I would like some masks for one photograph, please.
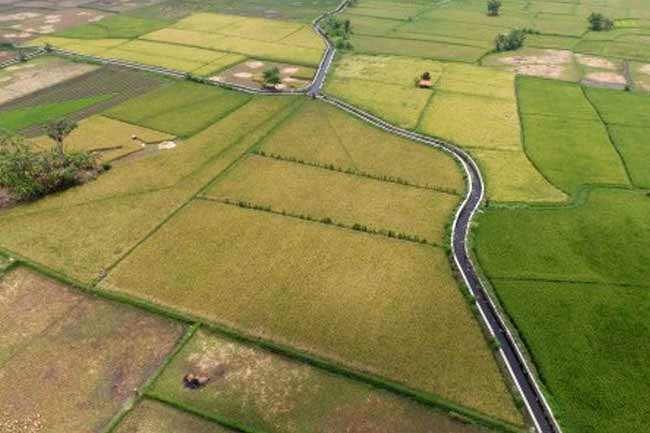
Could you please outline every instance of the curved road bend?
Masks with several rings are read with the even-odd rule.
[[[466,152],[457,147],[436,139],[397,127],[351,105],[330,96],[320,93],[335,54],[334,46],[320,26],[320,22],[330,16],[340,13],[348,6],[349,0],[344,0],[337,8],[318,17],[312,23],[313,30],[322,37],[327,47],[314,78],[311,84],[302,89],[282,92],[256,89],[242,86],[211,82],[204,79],[203,83],[227,87],[239,91],[264,95],[289,95],[304,94],[318,98],[390,133],[447,151],[460,161],[468,177],[468,193],[457,213],[452,228],[452,253],[457,267],[475,300],[482,318],[490,332],[500,344],[499,352],[524,401],[526,407],[539,433],[562,433],[559,426],[516,342],[499,313],[494,303],[480,281],[468,252],[467,238],[472,220],[484,197],[484,185],[478,166]],[[77,56],[109,64],[161,74],[180,79],[186,76],[184,72],[119,60],[96,57],[54,48],[55,53],[66,56]],[[45,54],[43,49],[34,55]]]

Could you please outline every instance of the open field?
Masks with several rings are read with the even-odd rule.
[[[139,16],[150,17],[160,19],[179,19],[196,12],[207,12],[223,14],[262,17],[262,18],[286,20],[295,20],[307,23],[323,13],[333,9],[341,2],[337,0],[315,0],[307,2],[289,3],[283,0],[212,0],[208,2],[197,0],[171,0],[149,8],[146,8],[133,12]]]
[[[195,410],[223,419],[232,421],[253,431],[293,433],[308,431],[316,433],[337,432],[363,432],[386,433],[402,432],[417,433],[443,432],[448,433],[476,433],[489,431],[454,420],[442,413],[405,398],[401,398],[386,392],[281,356],[206,332],[200,331],[180,353],[155,384],[150,393],[163,400],[178,402]],[[187,390],[179,380],[187,371],[212,378],[205,388],[197,390]]]
[[[252,336],[268,339],[325,358],[354,369],[369,372],[427,393],[431,393],[513,423],[519,423],[520,419],[488,347],[454,281],[444,251],[429,246],[375,236],[312,222],[206,201],[195,201],[179,213],[116,267],[102,283],[102,287],[201,317]],[[159,266],[176,270],[172,273],[156,272]],[[435,304],[436,314],[431,314],[431,307]]]
[[[290,106],[291,100],[285,98],[255,99],[246,105],[175,148],[143,158],[138,158],[118,164],[96,180],[80,187],[5,211],[0,214],[0,246],[85,282],[90,282],[123,256],[176,209],[185,203],[214,177],[224,170],[258,141],[276,123],[275,116],[283,116],[283,110]]]
[[[572,84],[529,78],[520,78],[518,84],[523,119],[525,146],[530,157],[549,180],[559,188],[570,194],[575,194],[579,187],[586,184],[629,184],[625,167],[614,145],[611,141],[606,127],[580,87]],[[566,165],[567,159],[573,162]]]
[[[158,30],[170,24],[166,21],[146,19],[125,15],[115,15],[97,22],[91,23],[81,26],[67,29],[56,34],[58,36],[71,38],[92,39],[120,38],[127,39],[134,38],[153,31]]]
[[[4,276],[0,282],[3,296],[0,302],[0,314],[4,324],[0,336],[3,346],[0,362],[0,431],[49,432],[74,431],[103,432],[111,420],[135,394],[137,390],[160,365],[182,334],[183,328],[175,323],[128,307],[92,298],[20,268]]]
[[[234,202],[242,201],[270,207],[275,211],[298,215],[306,215],[319,220],[329,218],[335,223],[340,223],[350,227],[356,224],[378,230],[391,231],[421,238],[439,245],[445,241],[446,233],[445,228],[460,200],[458,196],[404,185],[400,185],[280,160],[251,156],[236,167],[228,176],[206,192],[207,197]]]
[[[215,87],[208,87],[186,81],[180,81],[126,102],[106,112],[106,116],[165,132],[178,136],[187,137],[194,135],[249,101],[251,96]]]
[[[228,433],[233,431],[199,417],[180,411],[169,406],[153,400],[145,399],[122,421],[114,433]]]
[[[294,115],[271,133],[261,144],[259,149],[269,155],[274,155],[342,170],[369,175],[427,188],[449,190],[453,192],[461,192],[466,187],[457,165],[451,157],[435,149],[385,133],[325,104],[306,102]],[[313,135],[312,131],[322,131]]]
[[[522,145],[513,74],[468,65],[432,62],[401,57],[376,57],[353,55],[339,60],[326,87],[327,92],[399,126],[444,139],[467,149],[476,157],[484,172],[488,184],[487,195],[490,200],[507,202],[528,201],[562,201],[566,196],[545,180],[528,159]],[[414,80],[426,71],[430,72],[435,83],[433,90],[416,88]],[[503,161],[502,156],[507,156],[507,164]],[[494,152],[507,150],[511,153]],[[400,85],[386,84],[396,82]]]
[[[156,143],[174,139],[171,135],[101,116],[94,116],[79,123],[78,127],[67,138],[65,144],[67,149],[81,150],[97,152],[102,161],[110,161],[143,150],[142,144],[131,137],[135,136],[144,143]],[[48,137],[42,136],[33,140],[40,146],[44,148],[52,148],[55,143]]]
[[[93,66],[69,62],[59,59],[49,57],[36,59],[24,64],[17,65],[0,70],[0,104],[4,105],[9,102],[37,91],[43,89],[84,74],[97,68]]]
[[[12,132],[17,132],[32,126],[37,126],[56,119],[62,118],[110,99],[112,95],[100,95],[91,97],[52,104],[40,105],[28,108],[21,108],[2,112],[0,118],[0,128]]]
[[[648,328],[646,324],[650,315],[650,299],[647,294],[648,274],[646,265],[650,259],[647,248],[650,236],[646,221],[650,208],[648,197],[642,192],[611,189],[593,189],[584,204],[575,207],[548,209],[491,210],[480,217],[476,238],[477,252],[482,267],[490,278],[504,306],[514,321],[535,360],[545,385],[566,430],[572,432],[593,431],[611,433],[637,431],[648,423],[647,414],[643,409],[649,402],[645,391],[650,383],[644,367],[648,361]]]

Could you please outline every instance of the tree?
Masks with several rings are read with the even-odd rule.
[[[351,32],[351,21],[348,19],[347,18],[344,22],[344,30],[345,34],[350,34]]]
[[[268,69],[263,72],[264,84],[270,87],[273,87],[281,82],[280,73],[279,69],[277,67],[273,67]]]
[[[592,13],[588,18],[589,25],[589,29],[593,31],[605,31],[613,29],[614,24],[612,20],[606,17],[600,13]]]
[[[57,120],[48,123],[45,127],[45,131],[49,138],[55,141],[56,149],[57,154],[61,160],[65,159],[64,145],[63,141],[73,130],[77,128],[77,123],[65,118]]]
[[[495,47],[498,52],[515,50],[521,48],[525,40],[526,35],[524,31],[520,29],[515,29],[506,34],[501,34],[496,37],[495,42]]]
[[[431,80],[431,74],[428,72],[424,72],[421,77],[421,79],[427,81]]]
[[[499,15],[502,4],[500,0],[488,0],[487,3],[487,15],[490,16],[497,16]]]

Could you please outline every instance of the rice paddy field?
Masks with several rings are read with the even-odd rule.
[[[475,156],[479,165],[483,168],[488,186],[487,194],[490,201],[507,202],[562,202],[566,197],[564,193],[549,183],[529,160],[522,143],[514,74],[475,66],[410,59],[405,57],[376,57],[356,54],[340,58],[326,86],[327,92],[401,127],[416,130],[425,134],[440,138],[466,149]],[[432,89],[416,88],[415,82],[423,72],[430,72],[434,84]]]
[[[356,383],[291,359],[208,332],[200,331],[189,342],[153,386],[150,393],[154,398],[176,403],[208,416],[230,420],[239,420],[239,426],[250,431],[289,432],[371,431],[382,433],[401,431],[420,433],[439,431],[450,433],[468,433],[490,431],[452,419],[434,409],[364,384]],[[219,377],[197,392],[185,389],[179,379],[187,371]],[[148,413],[153,404],[147,402]]]
[[[150,315],[130,307],[96,299],[44,278],[22,267],[4,275],[0,281],[3,296],[0,305],[4,325],[0,333],[3,349],[0,359],[0,410],[2,431],[44,432],[77,431],[102,432],[161,364],[183,333],[183,327],[166,319]]]
[[[391,239],[232,205],[198,200],[185,208],[117,266],[102,284],[103,288],[141,298],[149,302],[176,309],[255,338],[267,339],[284,346],[398,383],[427,394],[453,401],[515,424],[521,421],[487,345],[466,303],[457,288],[444,252],[431,246]],[[160,265],[177,271],[161,275],[153,270]],[[429,314],[432,301],[436,306],[436,315]],[[468,374],[476,379],[470,381],[461,380]]]

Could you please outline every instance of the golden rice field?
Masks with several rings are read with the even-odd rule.
[[[274,211],[298,215],[305,215],[318,219],[330,218],[335,223],[341,223],[349,227],[358,224],[377,230],[387,230],[415,236],[440,244],[444,241],[446,225],[451,218],[454,209],[460,200],[459,196],[356,176],[296,163],[255,156],[251,156],[242,162],[222,180],[205,193],[208,197],[235,202],[242,201],[271,207]]]
[[[402,179],[418,186],[450,189],[457,192],[462,192],[465,186],[459,167],[452,157],[438,150],[384,132],[350,116],[328,105],[307,101],[292,117],[278,127],[262,143],[260,149],[268,154],[274,154],[306,161],[329,165],[346,170],[351,169],[359,172]],[[312,131],[322,131],[313,135]]]
[[[186,207],[116,267],[102,284],[102,288],[136,297],[237,330],[248,335],[271,340],[336,362],[347,367],[377,375],[467,406],[512,423],[520,423],[520,417],[482,334],[457,287],[444,252],[431,246],[396,240],[235,206],[199,200]],[[175,272],[158,272],[161,267]]]
[[[142,144],[131,137],[135,136],[146,143],[156,143],[168,140],[172,140],[174,136],[161,132],[102,116],[97,115],[80,122],[77,128],[66,138],[65,145],[67,149],[99,152],[102,161],[110,161],[138,151],[142,150]],[[35,143],[44,148],[51,148],[55,143],[48,137],[42,136],[34,139]]]
[[[155,398],[179,403],[194,410],[213,416],[223,416],[239,422],[250,431],[285,432],[289,433],[306,432],[322,433],[333,432],[366,432],[385,433],[398,432],[421,433],[441,432],[448,433],[487,433],[483,428],[454,419],[443,412],[395,394],[327,372],[310,365],[200,329],[174,359],[154,385],[150,393]],[[188,393],[179,379],[187,370],[202,375],[217,371],[224,372],[219,380],[211,381],[203,388]],[[147,417],[147,425],[160,425],[168,418],[165,412],[158,410],[152,413],[151,403],[146,401],[147,414],[161,414],[159,422],[152,416]],[[155,431],[145,430],[141,433],[203,433],[203,431],[173,431],[164,428]],[[139,420],[144,417],[139,413],[134,418]]]
[[[91,281],[124,255],[161,222],[260,140],[283,115],[283,111],[294,101],[285,98],[261,99],[254,100],[202,132],[171,150],[163,151],[152,156],[114,165],[113,169],[80,188],[75,188],[0,213],[0,245],[15,253],[86,282]]]

